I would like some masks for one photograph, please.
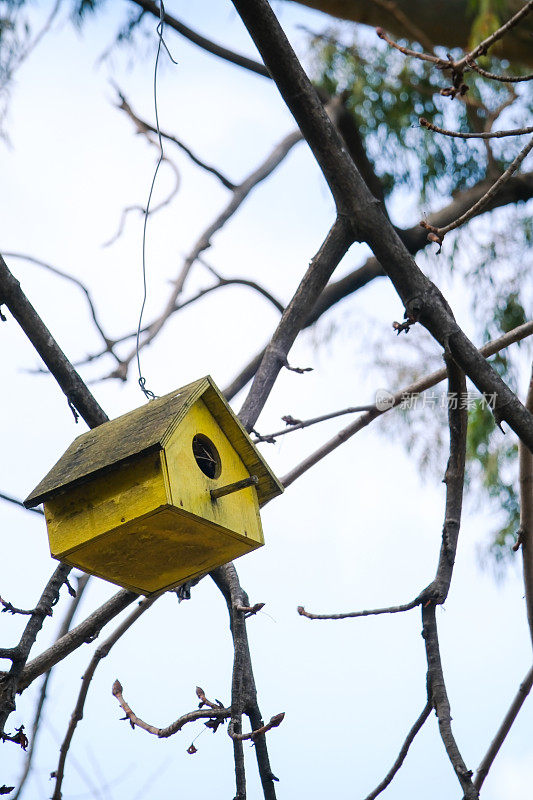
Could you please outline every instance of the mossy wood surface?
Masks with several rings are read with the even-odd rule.
[[[257,495],[260,506],[282,492],[283,488],[251,441],[248,435],[210,377],[206,377],[148,403],[120,417],[83,434],[75,440],[62,457],[28,497],[25,502],[25,506],[32,507],[50,498],[59,491],[82,483],[95,476],[126,462],[141,454],[164,447],[196,401],[201,398],[227,438],[239,455],[250,475],[254,474],[258,476]]]

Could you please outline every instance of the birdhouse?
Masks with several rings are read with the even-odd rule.
[[[143,595],[167,590],[264,545],[259,507],[284,491],[211,378],[206,377],[80,435],[24,502],[27,508],[43,503],[52,557]]]

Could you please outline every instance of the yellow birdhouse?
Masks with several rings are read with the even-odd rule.
[[[30,508],[43,502],[52,556],[82,570],[144,595],[169,589],[264,545],[259,507],[284,491],[211,378],[206,377],[80,435],[24,502]]]

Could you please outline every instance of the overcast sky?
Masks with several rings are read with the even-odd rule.
[[[265,609],[248,626],[263,717],[286,711],[285,722],[267,738],[281,798],[364,798],[389,769],[407,732],[425,704],[425,658],[418,610],[386,618],[311,623],[295,614],[299,603],[316,612],[346,611],[408,602],[432,579],[438,558],[445,490],[434,472],[422,473],[391,430],[377,421],[301,478],[263,512],[266,546],[236,562],[239,574],[252,602],[266,602]],[[2,173],[0,249],[36,256],[79,278],[90,288],[107,332],[116,336],[136,329],[141,301],[141,215],[129,213],[123,235],[112,247],[101,247],[116,231],[124,206],[145,204],[156,155],[117,107],[111,77],[140,116],[153,121],[152,87],[156,31],[136,49],[122,48],[100,63],[129,7],[126,3],[111,3],[78,33],[63,16],[16,75],[6,126],[10,142],[0,142]],[[161,599],[115,647],[97,671],[67,764],[64,798],[231,798],[234,787],[231,742],[224,732],[202,734],[193,757],[184,751],[203,728],[201,722],[162,742],[123,723],[110,687],[117,676],[135,713],[161,727],[196,706],[195,686],[229,704],[232,652],[224,602],[211,580],[205,578],[181,606],[172,594]],[[479,550],[497,523],[492,514],[467,502],[452,590],[437,618],[455,733],[469,768],[476,769],[532,658],[518,568],[501,585],[479,567]],[[235,181],[244,178],[295,125],[271,83],[218,60],[167,30],[166,40],[178,66],[163,57],[159,83],[159,123]],[[291,352],[290,362],[314,370],[303,375],[283,372],[257,425],[262,432],[279,429],[283,413],[303,418],[374,400],[375,389],[388,384],[371,365],[376,341],[389,353],[410,345],[393,337],[391,325],[404,311],[389,283],[379,280],[337,307],[315,330],[302,335]],[[286,303],[332,222],[334,209],[319,171],[305,145],[298,144],[281,168],[252,194],[240,213],[215,238],[205,258],[225,275],[256,279]],[[159,395],[209,373],[222,388],[266,341],[278,319],[272,306],[245,288],[227,288],[175,316],[141,360],[148,385]],[[85,425],[75,424],[61,391],[49,376],[30,374],[41,362],[10,315],[0,329],[2,366],[0,491],[24,498]],[[167,143],[180,175],[180,190],[173,204],[149,220],[147,253],[148,321],[162,306],[188,249],[227,201],[228,192]],[[42,518],[2,502],[3,572],[0,594],[17,606],[32,607],[53,567]],[[74,362],[100,346],[82,293],[74,286],[24,261],[6,259],[60,345]],[[54,672],[27,800],[41,800],[52,793],[49,780],[93,645],[86,645]],[[392,800],[461,797],[431,716],[386,796]],[[524,800],[533,779],[533,709],[527,702],[483,789],[486,800]],[[194,28],[240,51],[255,54],[230,2],[173,0],[167,9]],[[336,420],[261,447],[280,477],[344,425]],[[80,371],[110,417],[142,404],[133,369],[128,384],[98,380],[110,373],[112,361],[98,361]],[[320,30],[324,17],[291,4],[275,4],[284,25],[297,45],[304,46],[300,23]],[[78,615],[81,619],[117,590],[110,584],[94,578]],[[462,289],[443,274],[440,283],[467,331],[472,332]],[[16,783],[23,756],[7,743],[0,750],[6,782]],[[20,698],[9,728],[30,722],[37,684]],[[16,642],[22,619],[1,614],[2,645]],[[67,601],[65,597],[39,638],[38,650],[48,646]],[[356,245],[338,268],[338,276],[364,262],[366,248]],[[413,220],[414,199],[405,196],[394,205],[397,223]],[[210,282],[209,273],[197,265],[186,290],[187,297]],[[252,749],[247,747],[249,798],[260,797]],[[162,165],[155,198],[163,199],[172,185],[173,173]],[[430,269],[434,255],[418,260]]]

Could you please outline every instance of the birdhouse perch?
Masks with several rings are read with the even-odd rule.
[[[143,595],[167,590],[264,545],[259,508],[284,490],[210,377],[203,378],[79,436],[24,502],[27,508],[43,503],[52,557]]]

